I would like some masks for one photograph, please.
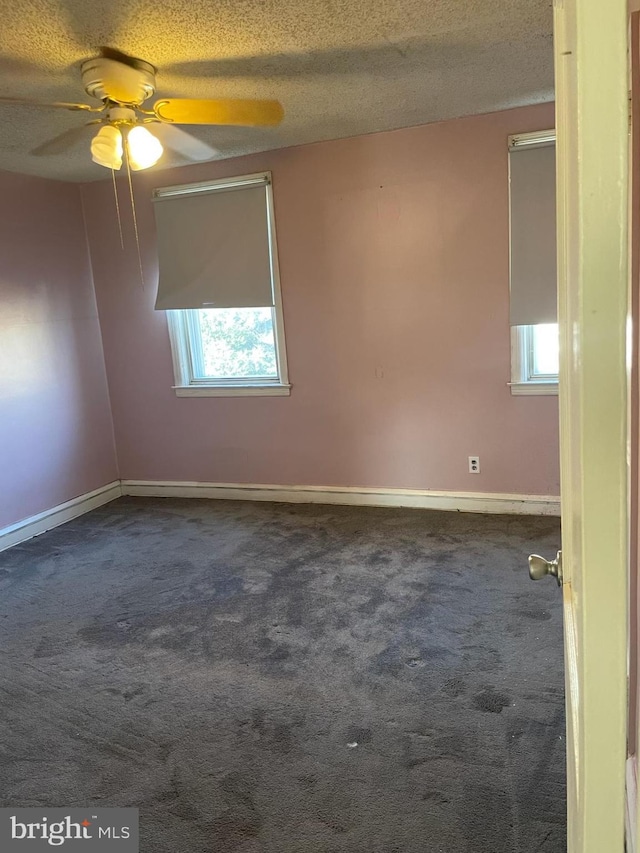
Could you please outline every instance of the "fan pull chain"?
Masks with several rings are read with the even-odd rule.
[[[141,283],[142,289],[145,290],[145,283],[139,236],[132,181],[129,158],[128,141],[125,139],[124,149],[128,180],[133,222],[138,258]]]
[[[114,195],[117,218],[121,248],[124,251],[124,245],[123,232],[120,209],[117,188],[116,178],[114,169],[111,169],[112,175]]]

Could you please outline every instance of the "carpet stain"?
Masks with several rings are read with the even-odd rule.
[[[493,688],[488,688],[474,695],[473,702],[476,709],[485,713],[501,713],[504,708],[509,706],[511,700],[509,696],[503,693],[497,691]]]

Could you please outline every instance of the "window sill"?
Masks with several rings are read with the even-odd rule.
[[[515,396],[522,395],[547,395],[558,396],[558,382],[511,382],[510,385],[511,394]]]
[[[207,385],[173,386],[176,396],[181,397],[225,397],[248,396],[290,396],[291,384],[274,384],[272,385]]]

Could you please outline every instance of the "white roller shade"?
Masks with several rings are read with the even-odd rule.
[[[510,324],[514,326],[557,322],[556,206],[555,173],[555,143],[540,145],[514,145],[509,151],[510,185],[511,244],[510,265]]]
[[[235,182],[217,182],[156,190],[154,196],[154,207],[158,238],[159,282],[156,309],[189,309],[207,307],[231,308],[273,306],[273,296],[267,197],[267,178],[262,176],[257,178],[239,179]]]

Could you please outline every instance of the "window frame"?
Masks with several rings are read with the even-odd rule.
[[[558,395],[558,376],[554,374],[542,375],[533,374],[534,348],[533,325],[511,327],[511,382],[509,383],[512,395]]]
[[[212,396],[289,396],[291,387],[289,381],[284,329],[284,322],[279,270],[271,171],[254,174],[164,188],[155,191],[164,195],[174,195],[234,187],[236,190],[262,183],[265,188],[267,212],[267,235],[269,247],[271,278],[273,301],[272,310],[275,355],[278,377],[237,377],[225,379],[202,378],[195,375],[194,368],[200,336],[196,313],[199,309],[166,310],[171,349],[175,383],[172,387],[177,397]]]
[[[511,380],[509,384],[512,395],[558,395],[558,376],[554,375],[540,376],[534,376],[532,371],[534,339],[533,330],[534,326],[511,326]],[[542,146],[556,142],[556,129],[551,129],[515,134],[508,137],[508,152],[515,148]],[[509,203],[509,248],[511,252],[511,203]]]

